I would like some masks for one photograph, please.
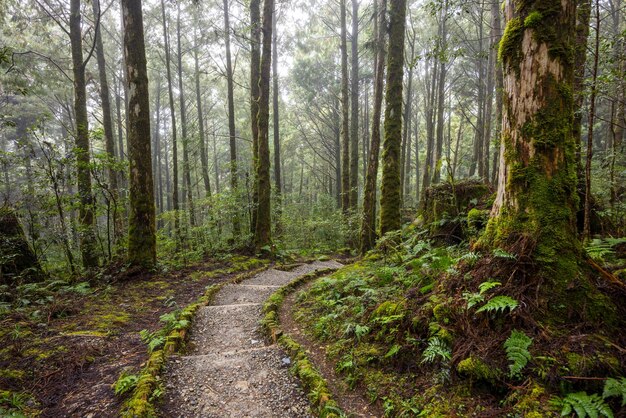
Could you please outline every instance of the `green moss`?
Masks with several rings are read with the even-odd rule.
[[[25,372],[24,370],[16,369],[12,369],[6,368],[8,369],[0,369],[0,378],[19,380],[20,380],[25,376]]]
[[[479,358],[474,356],[471,356],[459,362],[456,368],[459,373],[468,376],[473,379],[489,382],[494,382],[500,374],[498,369],[487,364]]]
[[[521,43],[524,31],[524,25],[522,19],[517,17],[508,21],[499,45],[498,54],[498,58],[504,65],[513,68],[519,72],[519,64],[522,56],[521,47]]]
[[[543,18],[543,14],[538,11],[533,11],[525,18],[524,23],[524,27],[527,28],[535,28],[539,26],[542,22]]]

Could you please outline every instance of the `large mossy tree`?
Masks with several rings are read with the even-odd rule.
[[[567,300],[581,308],[589,309],[588,299],[593,295],[581,265],[582,249],[576,230],[576,211],[578,206],[576,166],[576,142],[573,134],[574,104],[573,88],[576,24],[576,0],[546,0],[524,1],[506,0],[504,9],[507,24],[499,49],[499,57],[504,69],[504,105],[498,186],[489,224],[481,243],[492,248],[500,248],[532,261],[544,283],[548,283],[549,292],[544,299],[552,310],[564,305],[557,302]]]

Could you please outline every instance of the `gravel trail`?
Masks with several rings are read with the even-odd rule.
[[[269,269],[239,284],[226,285],[215,296],[212,305],[200,308],[191,329],[188,355],[176,356],[169,361],[165,375],[166,390],[162,407],[162,416],[183,418],[200,417],[204,418],[245,417],[263,418],[268,417],[312,417],[308,401],[297,380],[288,371],[290,360],[278,346],[265,344],[259,328],[262,303],[278,288],[307,273],[326,268],[339,268],[342,264],[332,261],[307,263],[289,271]]]

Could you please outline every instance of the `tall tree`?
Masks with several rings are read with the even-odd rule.
[[[255,247],[259,249],[271,243],[271,196],[269,142],[269,106],[272,38],[272,20],[274,5],[274,0],[264,0],[263,6],[262,29],[262,52],[260,70],[259,93],[258,134],[258,159],[256,169],[256,174],[258,185],[258,200],[257,219],[254,239]]]
[[[250,15],[251,19],[250,30],[250,42],[251,46],[250,59],[250,109],[251,113],[250,118],[251,123],[252,145],[252,164],[254,176],[256,176],[256,165],[258,161],[258,123],[259,101],[260,59],[260,50],[261,40],[260,35],[261,31],[260,0],[250,0]],[[257,209],[255,203],[251,209],[252,214],[251,219],[251,233],[254,234],[256,227]],[[253,188],[252,199],[254,203],[258,202],[258,193],[256,177],[253,181]]]
[[[374,247],[376,236],[376,199],[377,179],[379,160],[380,141],[381,135],[380,128],[383,94],[384,76],[385,54],[386,0],[375,0],[374,5],[375,32],[376,34],[376,55],[373,110],[372,115],[372,132],[368,165],[365,181],[363,209],[363,215],[361,227],[360,246],[361,254]]]
[[[447,71],[447,30],[448,8],[448,0],[444,0],[442,8],[440,12],[440,25],[437,52],[437,54],[440,64],[437,85],[437,115],[436,142],[434,158],[433,177],[433,183],[438,183],[441,178],[442,156],[444,137],[444,128],[445,90],[445,86]]]
[[[172,188],[171,192],[172,196],[172,208],[175,212],[175,220],[174,233],[177,238],[179,237],[180,221],[180,217],[178,213],[179,207],[178,176],[178,158],[177,135],[177,129],[173,90],[173,84],[171,70],[171,57],[169,39],[169,34],[167,24],[168,21],[166,13],[165,0],[161,0],[162,19],[165,55],[166,72],[167,76],[169,104],[171,121],[172,135]]]
[[[356,210],[358,203],[358,183],[359,155],[358,151],[359,143],[359,66],[358,35],[359,27],[358,22],[359,4],[359,0],[352,0],[352,22],[351,45],[351,97],[350,142],[350,206],[351,210]]]
[[[382,234],[399,229],[402,223],[400,210],[401,206],[400,173],[401,168],[400,159],[402,135],[402,101],[405,27],[406,13],[406,0],[390,0],[389,47],[387,66],[387,83],[385,100],[386,102],[384,128],[382,185],[381,190],[381,210],[380,229]]]
[[[492,245],[508,249],[526,240],[524,246],[531,249],[527,255],[540,262],[542,270],[550,272],[544,287],[556,295],[564,295],[567,287],[577,276],[577,261],[581,252],[575,226],[575,214],[577,209],[576,182],[576,146],[572,132],[573,101],[572,90],[574,69],[569,52],[574,47],[576,12],[576,0],[544,0],[520,3],[514,0],[507,0],[505,4],[506,28],[498,51],[504,70],[504,115],[497,196],[484,240]]]
[[[124,50],[129,97],[128,142],[130,173],[129,177],[130,197],[128,260],[132,264],[151,269],[156,262],[155,208],[151,156],[149,93],[144,40],[143,23],[141,0],[122,0],[124,23]]]
[[[230,17],[228,0],[223,0],[224,16],[224,24],[226,56],[226,71],[227,85],[228,107],[229,140],[230,154],[230,160],[231,192],[236,195],[238,191],[238,172],[237,155],[236,132],[234,106],[234,85],[232,64],[230,36]],[[232,217],[233,231],[233,235],[236,236],[240,234],[240,222],[239,215],[236,210]]]
[[[342,199],[342,209],[346,214],[350,206],[350,157],[349,142],[350,144],[349,121],[348,66],[347,44],[346,9],[346,0],[340,0],[339,4],[340,8],[341,32],[340,48],[341,52],[341,119],[342,123],[341,128],[341,137],[342,149],[341,153],[342,173],[341,183]]]
[[[77,178],[79,201],[80,245],[82,260],[84,268],[89,269],[96,267],[98,263],[96,251],[95,221],[94,214],[94,199],[92,194],[91,179],[89,132],[87,106],[87,100],[85,70],[87,61],[83,61],[81,21],[81,0],[70,0],[70,15],[69,19],[72,60],[74,93],[74,112],[76,128],[75,143],[75,149],[77,161]]]
[[[277,37],[277,18],[276,11],[274,11],[273,18],[272,47],[272,86],[273,108],[273,130],[274,160],[274,185],[276,196],[277,210],[277,217],[279,217],[281,202],[282,185],[281,174],[281,160],[279,104],[278,62]],[[276,224],[279,225],[278,221]]]
[[[195,220],[192,189],[191,180],[189,154],[189,149],[187,126],[187,119],[185,97],[184,93],[183,64],[182,58],[183,52],[181,42],[181,28],[180,7],[181,1],[178,2],[177,25],[178,75],[179,91],[180,109],[183,157],[183,187],[186,198],[187,207],[189,214],[189,218],[191,226],[195,226]]]
[[[117,205],[118,199],[118,174],[112,164],[115,160],[115,144],[110,99],[110,94],[106,68],[106,63],[103,43],[100,28],[95,32],[96,52],[97,63],[100,85],[100,95],[102,110],[102,122],[103,126],[106,152],[110,161],[107,170],[110,191],[115,205]],[[116,207],[113,211],[113,233],[115,242],[119,238],[121,231],[121,223]],[[101,17],[100,4],[99,0],[93,0],[92,5],[95,21],[99,21]]]
[[[198,119],[199,150],[201,163],[201,169],[205,193],[207,197],[211,195],[211,190],[209,172],[208,157],[206,145],[205,128],[202,101],[202,97],[200,85],[200,75],[199,56],[198,51],[200,47],[197,31],[199,24],[199,18],[200,11],[199,9],[200,5],[198,4],[194,13],[194,47],[193,51],[194,55],[195,84],[196,94],[196,104]]]

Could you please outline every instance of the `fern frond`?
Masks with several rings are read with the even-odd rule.
[[[624,377],[619,379],[610,378],[605,382],[604,389],[602,397],[605,399],[609,397],[621,397],[621,407],[626,406],[626,378]]]
[[[491,299],[480,308],[476,311],[477,313],[484,312],[503,312],[507,309],[512,311],[519,306],[518,302],[514,299],[508,296],[501,295],[503,296],[496,296]]]
[[[501,283],[496,281],[488,281],[481,283],[479,286],[479,290],[481,295],[490,290],[496,287],[501,286]]]
[[[585,392],[569,393],[565,398],[553,398],[551,403],[555,406],[561,408],[561,416],[569,416],[574,412],[578,418],[597,418],[601,416],[608,418],[614,418],[613,412],[610,408],[598,394],[589,395]]]
[[[451,358],[451,352],[450,348],[446,342],[441,339],[437,337],[433,337],[429,339],[428,347],[424,351],[422,355],[423,359],[422,359],[421,363],[431,363],[435,361],[438,357],[443,361],[449,361]]]
[[[509,338],[505,341],[504,345],[508,359],[512,364],[509,365],[511,376],[518,376],[521,371],[531,359],[531,355],[527,348],[532,344],[532,338],[528,337],[525,333],[513,329]]]

